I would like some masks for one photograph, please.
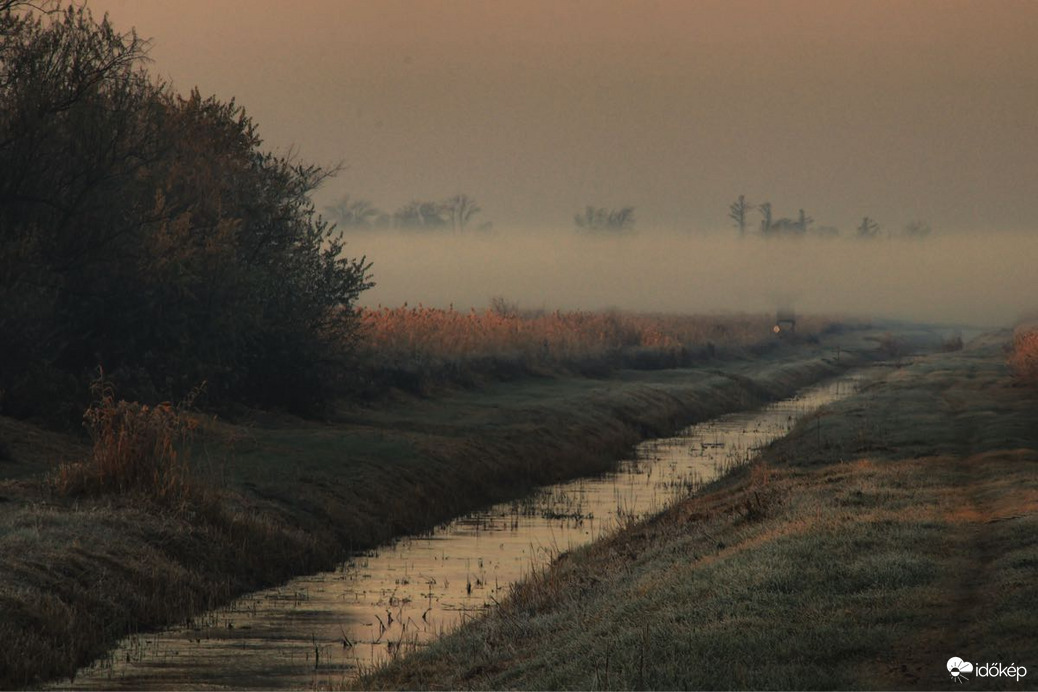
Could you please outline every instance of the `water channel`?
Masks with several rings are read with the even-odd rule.
[[[508,596],[510,584],[547,565],[557,555],[613,532],[619,524],[655,513],[729,469],[752,458],[760,447],[785,434],[799,418],[858,389],[862,375],[853,372],[803,390],[797,395],[755,411],[732,414],[688,427],[677,436],[643,442],[631,459],[621,462],[616,472],[547,487],[529,497],[455,519],[423,536],[404,538],[369,553],[355,556],[337,570],[298,578],[279,587],[251,594],[178,628],[125,638],[106,659],[78,672],[73,684],[76,689],[113,689],[320,688],[339,685],[362,670],[425,645]]]

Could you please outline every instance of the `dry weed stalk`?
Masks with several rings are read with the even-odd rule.
[[[176,502],[186,500],[192,489],[188,458],[188,445],[199,421],[186,411],[201,392],[202,387],[197,388],[186,400],[176,405],[166,402],[154,406],[115,399],[114,389],[101,372],[90,388],[96,401],[84,412],[84,423],[94,444],[88,461],[63,464],[57,473],[56,488],[63,494],[142,491],[160,500]]]

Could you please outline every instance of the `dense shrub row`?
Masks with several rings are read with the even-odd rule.
[[[333,392],[354,332],[353,300],[369,285],[365,260],[342,258],[342,238],[315,214],[309,195],[330,171],[264,152],[256,126],[239,105],[192,92],[184,97],[150,76],[144,68],[146,44],[132,32],[121,33],[80,6],[42,13],[19,0],[0,0],[0,389],[4,414],[78,418],[88,400],[90,375],[101,364],[125,396],[152,403],[180,399],[205,380],[211,402],[239,401],[304,411],[319,406]]]

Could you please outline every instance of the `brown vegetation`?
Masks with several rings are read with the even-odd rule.
[[[653,369],[685,366],[717,356],[769,349],[776,343],[772,329],[775,319],[770,315],[679,315],[578,311],[525,311],[500,298],[484,311],[414,307],[359,309],[361,366],[372,380],[419,392],[432,381],[464,383],[483,377],[508,379],[517,375],[565,372],[600,374],[619,368]],[[825,317],[805,317],[798,321],[798,332],[802,338],[815,338],[835,324]]]
[[[88,493],[142,491],[156,499],[166,502],[179,502],[187,499],[193,485],[187,458],[191,437],[200,422],[186,411],[194,397],[175,406],[167,402],[152,406],[135,402],[116,401],[113,386],[102,376],[91,386],[96,400],[83,415],[92,443],[92,451],[88,460],[62,464],[56,474],[55,487],[63,496]]]
[[[1008,364],[1017,378],[1022,382],[1031,386],[1038,386],[1038,326],[1032,325],[1018,327],[1014,334],[1012,349],[1008,358]]]

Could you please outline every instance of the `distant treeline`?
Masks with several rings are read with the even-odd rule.
[[[0,0],[0,406],[5,414],[76,420],[82,413],[88,382],[100,364],[125,396],[148,400],[177,400],[204,381],[211,402],[244,402],[304,411],[321,405],[338,385],[355,325],[353,302],[369,284],[366,260],[342,258],[343,240],[318,217],[308,195],[333,171],[265,152],[255,124],[238,105],[198,94],[180,95],[144,70],[146,44],[133,32],[121,33],[80,6],[42,12],[23,0]]]
[[[391,214],[384,212],[366,199],[354,199],[346,193],[335,204],[324,207],[326,214],[339,227],[346,229],[383,229],[428,230],[449,229],[455,231],[465,230],[472,223],[477,230],[485,231],[491,229],[493,224],[489,221],[475,223],[472,218],[483,210],[469,195],[459,194],[441,201],[421,200],[412,200]],[[589,231],[631,231],[635,225],[634,207],[629,206],[613,209],[589,205],[581,212],[574,215],[574,222],[577,229]]]
[[[474,200],[463,194],[459,194],[441,201],[421,200],[412,200],[391,214],[384,212],[367,200],[355,199],[346,194],[335,204],[325,208],[326,213],[337,226],[347,229],[439,229],[464,230],[482,210]],[[485,221],[477,225],[478,230],[490,230],[492,223]]]
[[[771,202],[766,201],[758,204],[751,204],[743,194],[729,205],[728,217],[739,231],[740,236],[745,236],[753,228],[752,212],[756,211],[759,215],[759,234],[768,237],[794,237],[809,234],[824,237],[835,237],[841,235],[838,227],[827,225],[814,226],[814,218],[807,215],[803,208],[799,209],[796,217],[791,218],[785,217],[775,218]],[[881,225],[874,219],[866,215],[855,229],[854,237],[861,239],[871,239],[880,237]],[[931,233],[931,227],[925,221],[913,220],[903,227],[898,235],[905,238],[923,239]]]

